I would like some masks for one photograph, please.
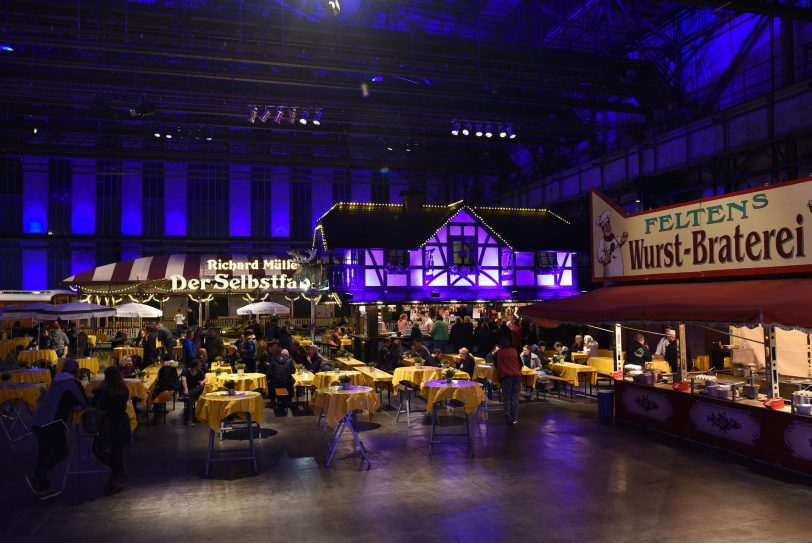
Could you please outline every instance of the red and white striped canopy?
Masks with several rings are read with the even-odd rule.
[[[294,270],[264,269],[263,260],[288,260],[288,256],[262,256],[227,254],[210,254],[198,255],[174,254],[170,255],[143,257],[133,260],[105,265],[67,277],[63,282],[70,285],[117,284],[137,283],[151,281],[167,280],[174,275],[179,275],[187,279],[194,279],[213,276],[218,273],[224,273],[231,276],[251,275],[259,277],[283,274],[292,275]],[[210,270],[207,261],[217,260],[224,261],[231,261],[236,264],[259,261],[258,269],[226,270]]]

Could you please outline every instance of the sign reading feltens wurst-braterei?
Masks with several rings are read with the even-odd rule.
[[[740,275],[812,270],[812,235],[805,235],[805,225],[812,220],[812,179],[805,179],[731,194],[631,215],[627,215],[597,191],[591,192],[592,266],[594,280],[614,281],[674,277]]]

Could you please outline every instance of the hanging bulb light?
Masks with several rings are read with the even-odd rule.
[[[500,125],[499,128],[499,137],[501,138],[505,138],[507,135],[504,125]]]
[[[516,137],[516,135],[513,130],[512,124],[508,124],[507,129],[507,133],[509,137],[509,139],[515,139]]]
[[[312,122],[314,126],[320,126],[321,122],[322,109],[316,109],[314,114],[314,118]]]
[[[249,118],[248,119],[251,124],[255,123],[258,115],[258,109],[255,105],[250,108],[249,114]]]
[[[460,123],[457,121],[453,121],[452,126],[451,134],[455,136],[459,135],[460,127]]]
[[[271,116],[271,112],[270,107],[266,106],[262,115],[260,116],[260,120],[263,124],[267,122]]]
[[[482,127],[481,123],[477,123],[476,126],[476,130],[475,134],[477,137],[481,137],[483,134]]]
[[[273,121],[276,124],[280,124],[284,114],[282,106],[277,106]]]
[[[290,108],[289,111],[289,117],[288,121],[290,125],[294,125],[296,121],[297,113],[297,109],[295,108]]]
[[[491,138],[493,134],[493,128],[491,124],[488,124],[486,130],[485,134],[486,138]]]
[[[466,123],[465,127],[463,128],[462,133],[464,136],[468,136],[470,134],[471,128],[471,123]]]
[[[300,124],[305,125],[307,124],[309,116],[309,112],[308,110],[304,110],[299,120]]]

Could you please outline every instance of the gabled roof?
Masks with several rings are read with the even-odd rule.
[[[330,249],[416,249],[424,244],[447,222],[462,209],[466,209],[497,237],[516,250],[525,251],[548,250],[574,250],[580,245],[574,235],[575,230],[570,223],[552,212],[542,209],[523,209],[468,206],[461,201],[446,205],[424,205],[419,213],[407,213],[403,204],[337,203],[320,218],[316,227],[316,235],[321,235],[323,244]]]

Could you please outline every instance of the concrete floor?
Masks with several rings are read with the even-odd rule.
[[[498,412],[475,425],[475,458],[468,457],[460,446],[446,446],[427,456],[428,421],[413,417],[411,426],[394,422],[395,412],[378,412],[372,424],[363,424],[362,438],[370,451],[372,469],[366,472],[347,440],[329,469],[324,469],[326,433],[317,429],[313,415],[301,415],[280,419],[267,409],[265,425],[277,433],[258,442],[259,475],[252,474],[248,463],[214,465],[211,479],[201,478],[208,431],[202,424],[186,429],[179,424],[179,411],[170,414],[165,426],[138,428],[134,447],[127,449],[129,476],[125,491],[109,498],[102,495],[104,475],[72,479],[65,494],[50,504],[37,503],[22,479],[33,463],[33,448],[13,454],[0,443],[0,542],[137,541],[141,543],[225,541],[385,541],[389,542],[518,541],[658,541],[812,542],[810,479],[641,429],[598,423],[595,402],[552,400],[521,405],[519,426],[507,427]]]

